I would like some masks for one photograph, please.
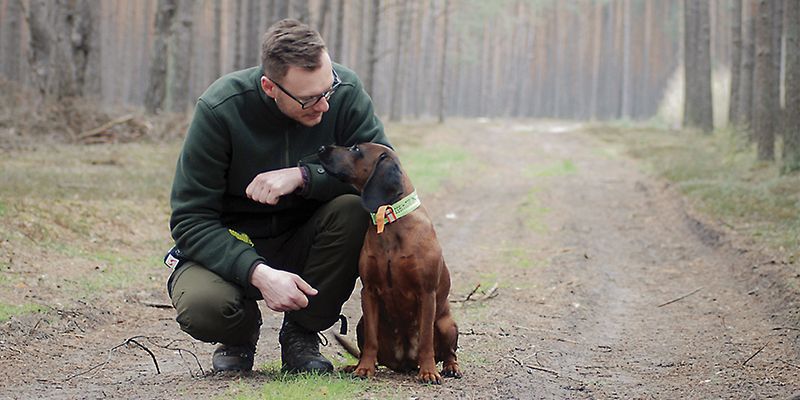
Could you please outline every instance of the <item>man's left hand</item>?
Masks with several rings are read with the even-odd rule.
[[[292,193],[303,185],[302,174],[299,167],[292,167],[283,169],[265,172],[257,175],[246,189],[246,193],[247,197],[257,202],[272,205],[276,205],[282,196]]]

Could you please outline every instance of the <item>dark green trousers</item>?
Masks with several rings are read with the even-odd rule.
[[[270,267],[296,273],[318,291],[317,295],[309,298],[309,305],[302,310],[287,312],[285,317],[312,331],[322,331],[332,326],[337,320],[343,304],[352,293],[358,274],[358,260],[369,219],[367,212],[362,208],[360,197],[353,195],[343,195],[332,200],[318,209],[307,222],[275,238],[253,240],[256,248]],[[177,320],[182,330],[198,340],[235,345],[251,343],[261,323],[261,317],[256,301],[261,299],[261,295],[229,282],[197,263],[187,262],[173,272],[169,282],[169,293],[177,313]]]

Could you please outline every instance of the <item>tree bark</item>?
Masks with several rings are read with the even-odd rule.
[[[3,35],[2,39],[3,43],[3,73],[8,80],[14,82],[20,82],[23,77],[21,72],[20,63],[22,55],[21,49],[22,35],[21,21],[23,20],[23,12],[20,1],[16,0],[10,0],[7,4],[5,19],[8,22],[3,21]]]
[[[167,66],[167,52],[171,26],[175,15],[177,4],[177,0],[159,0],[158,5],[155,23],[155,36],[152,48],[149,78],[148,88],[145,98],[145,109],[147,113],[154,114],[162,110],[166,94]]]
[[[623,10],[623,52],[622,85],[621,94],[622,96],[621,115],[623,119],[630,119],[632,115],[631,108],[632,108],[631,99],[632,76],[631,69],[631,11],[631,0],[624,0],[622,4]]]
[[[709,6],[707,2],[702,0],[686,0],[684,12],[685,30],[685,83],[684,122],[685,126],[698,128],[709,134],[713,129],[713,115],[711,87],[710,33],[709,18]]]
[[[731,71],[729,110],[728,111],[728,121],[734,123],[740,119],[737,114],[740,109],[740,104],[741,100],[740,96],[741,74],[742,52],[742,0],[733,0],[731,10],[731,31],[732,39],[730,71]]]
[[[445,85],[447,78],[446,74],[448,49],[448,41],[449,33],[448,29],[449,21],[449,6],[450,0],[445,0],[444,2],[442,36],[443,34],[443,42],[441,52],[440,71],[439,76],[440,78],[438,88],[438,123],[442,124],[445,120]]]
[[[800,63],[800,1],[794,0],[786,0],[785,5],[786,22],[785,33],[786,42],[785,49],[786,53],[785,62],[786,71],[785,76],[785,119],[783,132],[784,136],[784,144],[782,156],[782,172],[787,173],[800,171],[800,111]]]
[[[192,14],[193,0],[178,0],[178,4],[171,28],[172,32],[168,47],[167,70],[167,78],[166,109],[172,112],[179,113],[186,112],[191,103],[189,79],[192,67],[193,41],[192,33],[193,23]]]
[[[259,18],[260,14],[261,0],[249,0],[247,4],[247,14],[245,20],[246,24],[245,47],[243,51],[244,59],[243,67],[251,67],[259,64],[260,54],[261,30]]]
[[[213,0],[213,29],[211,57],[211,63],[210,74],[215,78],[221,75],[222,68],[221,65],[221,50],[223,37],[222,34],[222,0]]]
[[[291,17],[300,21],[307,24],[311,23],[310,19],[309,0],[291,0]]]
[[[390,92],[389,121],[397,121],[401,119],[403,110],[402,109],[401,82],[405,80],[405,74],[404,45],[407,41],[407,36],[405,32],[405,27],[409,18],[409,13],[410,9],[409,2],[403,2],[402,8],[399,12],[397,21],[394,53],[394,70],[392,76],[392,83]]]
[[[376,65],[378,60],[377,47],[379,33],[381,8],[381,0],[372,0],[371,16],[368,22],[370,35],[367,46],[366,63],[366,73],[364,81],[364,87],[368,94],[374,97],[374,81]]]
[[[773,14],[771,5],[769,0],[758,0],[758,20],[756,26],[756,53],[754,95],[754,136],[756,140],[758,160],[763,161],[769,161],[774,160],[774,150],[775,118],[780,112],[778,101],[774,94],[775,77],[773,59],[773,31],[772,20]]]
[[[742,23],[743,27],[742,38],[742,67],[740,79],[740,90],[741,90],[738,113],[735,121],[737,125],[747,130],[747,138],[752,141],[753,107],[754,70],[755,62],[755,19],[756,5],[755,0],[744,0],[743,5],[743,19]]]

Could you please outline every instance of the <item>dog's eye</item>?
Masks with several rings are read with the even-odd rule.
[[[350,148],[351,151],[359,152],[360,150],[358,146],[356,145],[355,145]]]

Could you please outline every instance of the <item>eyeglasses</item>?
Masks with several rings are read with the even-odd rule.
[[[333,77],[333,82],[330,89],[319,95],[307,97],[304,99],[299,99],[293,95],[283,87],[276,81],[270,78],[271,81],[280,89],[299,104],[300,104],[302,109],[306,109],[314,106],[321,101],[324,97],[327,101],[331,96],[337,89],[341,82],[339,77],[335,70],[332,69]]]

